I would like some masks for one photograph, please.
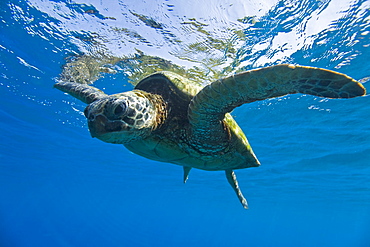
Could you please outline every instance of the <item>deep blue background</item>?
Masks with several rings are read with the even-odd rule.
[[[246,105],[235,110],[233,114],[246,133],[261,163],[262,167],[236,171],[240,185],[250,204],[250,210],[243,210],[222,173],[193,170],[186,185],[182,184],[182,167],[147,160],[131,153],[121,146],[104,143],[90,137],[81,111],[85,105],[52,88],[67,55],[78,48],[65,37],[44,39],[41,28],[39,34],[31,34],[24,23],[16,19],[10,10],[11,2],[1,1],[0,63],[0,247],[27,246],[364,246],[370,246],[370,102],[368,97],[345,100],[325,100],[309,96],[297,95]],[[369,47],[362,45],[355,60],[338,70],[358,79],[369,76]],[[311,64],[299,51],[290,57],[295,63],[333,68],[331,64],[319,59],[322,53],[310,54],[321,61]],[[19,6],[33,15],[36,20],[48,19],[45,15],[21,1]],[[341,49],[341,37],[333,31],[329,46]],[[359,27],[359,31],[370,30],[368,25]],[[369,43],[369,37],[364,34],[363,44]],[[347,20],[353,18],[350,12]],[[343,45],[343,51],[349,48]]]

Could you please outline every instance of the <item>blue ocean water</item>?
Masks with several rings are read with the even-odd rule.
[[[370,2],[362,0],[277,0],[260,1],[217,0],[211,1],[179,0],[128,1],[88,0],[84,1],[4,0],[0,2],[0,159],[0,247],[47,246],[297,246],[370,246],[370,100],[368,96],[346,100],[330,100],[304,95],[294,95],[253,103],[237,108],[232,114],[245,132],[262,166],[236,171],[240,185],[249,202],[250,210],[244,210],[221,172],[192,171],[186,186],[182,182],[182,167],[151,161],[131,153],[120,145],[107,144],[90,137],[83,115],[84,104],[52,88],[68,57],[79,54],[113,54],[117,56],[135,56],[139,50],[150,56],[159,56],[183,67],[200,71],[205,78],[216,76],[215,70],[225,74],[275,64],[292,63],[337,70],[363,82],[369,91],[370,62]],[[127,71],[99,79],[95,84],[111,92],[127,91],[132,88],[127,79]]]

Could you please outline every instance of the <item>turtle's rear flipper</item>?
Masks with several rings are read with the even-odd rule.
[[[183,183],[187,183],[186,182],[188,178],[189,173],[191,169],[191,167],[187,167],[183,166],[184,175],[183,176]]]
[[[243,195],[238,185],[238,183],[236,177],[236,176],[233,170],[225,170],[225,173],[228,181],[234,190],[237,195],[238,198],[245,209],[248,209],[248,205],[247,201]]]

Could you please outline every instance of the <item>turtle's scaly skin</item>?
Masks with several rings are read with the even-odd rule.
[[[286,65],[278,65],[270,67],[248,71],[215,81],[207,86],[194,97],[189,106],[189,120],[195,135],[204,137],[198,145],[204,146],[206,142],[211,150],[227,143],[223,142],[226,138],[226,134],[223,128],[218,122],[224,118],[225,113],[230,112],[236,107],[246,103],[297,93],[307,94],[329,98],[350,98],[360,96],[365,94],[365,89],[361,84],[349,77],[343,74],[328,70],[304,66]]]
[[[74,82],[61,81],[54,85],[57,88],[62,91],[67,93],[76,98],[87,104],[89,104],[97,100],[98,99],[103,98],[109,96],[105,94],[105,93],[98,89],[94,87],[85,84],[73,83]]]
[[[197,84],[171,72],[158,72],[140,81],[133,91],[108,96],[99,90],[87,85],[83,85],[72,82],[61,82],[54,86],[89,104],[85,110],[91,135],[106,142],[123,144],[133,152],[150,159],[177,164],[184,167],[184,183],[191,168],[195,168],[212,171],[217,170],[224,170],[227,178],[243,206],[247,208],[247,202],[240,190],[233,170],[259,166],[260,164],[253,152],[244,133],[229,114],[234,108],[245,103],[297,93],[309,94],[321,97],[336,98],[350,98],[366,94],[364,87],[359,83],[345,75],[327,70],[309,67],[289,65],[279,65],[245,72],[216,81],[203,88]]]

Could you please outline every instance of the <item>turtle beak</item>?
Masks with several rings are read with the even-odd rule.
[[[106,123],[108,120],[105,116],[101,115],[97,115],[93,120],[88,120],[88,125],[90,132],[91,135],[94,139],[95,137],[100,138],[98,137],[104,134],[107,133],[106,128],[105,130]]]
[[[121,142],[124,138],[125,133],[127,133],[127,127],[125,123],[121,120],[111,120],[106,117],[107,116],[102,115],[98,115],[92,120],[88,120],[88,125],[90,132],[90,133],[93,138],[97,138],[105,142],[112,143],[121,143]]]

